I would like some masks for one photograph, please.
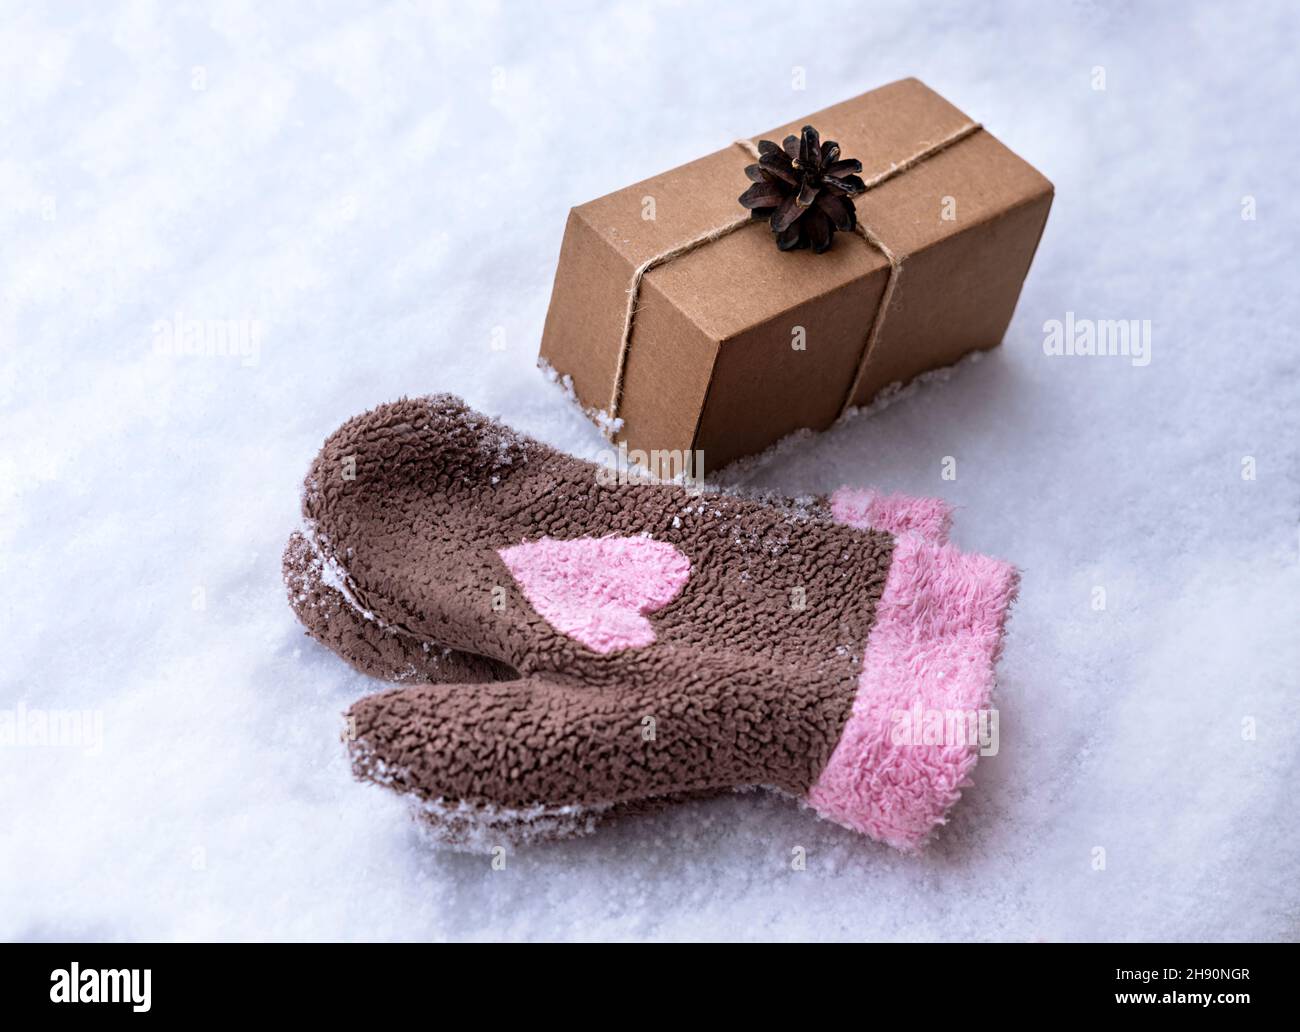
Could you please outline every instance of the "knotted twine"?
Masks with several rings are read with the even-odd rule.
[[[622,399],[627,361],[642,281],[649,270],[727,236],[755,220],[747,213],[647,259],[634,270],[631,282],[606,429],[607,435],[612,439]],[[861,351],[854,377],[840,410],[841,415],[848,409],[866,368],[867,359],[875,344],[902,271],[902,262],[882,239],[860,220],[856,220],[854,230],[869,246],[875,248],[889,263],[889,274],[880,302],[875,312]],[[982,124],[971,122],[865,181],[865,188],[857,196],[877,187],[979,131]],[[733,142],[757,161],[760,157],[757,147],[750,139]]]

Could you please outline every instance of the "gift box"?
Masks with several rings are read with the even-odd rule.
[[[760,451],[799,428],[825,429],[848,409],[865,404],[890,387],[1001,342],[1045,224],[1054,191],[1049,181],[970,118],[916,79],[895,82],[578,207],[568,215],[539,361],[567,378],[584,409],[632,452],[701,453],[709,470]],[[779,187],[804,202],[814,190],[784,184],[809,171],[820,153],[828,173],[822,194],[851,194],[852,227],[848,229],[839,200],[817,201],[841,226],[823,252],[826,221],[818,213],[779,233],[769,210],[757,219],[739,201]],[[800,224],[811,247],[786,250]],[[801,126],[815,126],[811,156]],[[852,158],[862,162],[860,176],[848,175]]]

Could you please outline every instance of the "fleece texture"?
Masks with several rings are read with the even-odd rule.
[[[448,395],[394,402],[351,421],[329,438],[308,476],[304,494],[305,535],[286,552],[285,569],[295,607],[316,637],[345,646],[354,665],[391,677],[399,667],[413,682],[360,700],[348,711],[355,773],[409,795],[436,832],[461,843],[478,838],[465,829],[549,835],[590,830],[596,816],[651,808],[668,800],[760,785],[800,798],[839,823],[908,848],[921,839],[896,836],[883,815],[905,812],[897,792],[880,799],[860,788],[878,754],[839,747],[864,705],[864,666],[897,549],[941,537],[949,516],[941,503],[840,492],[830,502],[785,503],[644,483],[610,485],[594,468],[487,420]],[[955,770],[931,779],[922,809],[940,815],[969,769],[954,755]],[[914,678],[897,686],[901,701],[929,698]],[[900,603],[889,610],[896,621],[925,615]],[[458,683],[451,674],[462,661],[474,675]],[[846,790],[840,768],[863,775]],[[921,621],[920,637],[941,630]]]
[[[946,541],[951,527],[952,511],[947,502],[938,498],[921,498],[899,494],[882,494],[870,489],[844,487],[838,490],[830,497],[830,508],[835,520],[852,526],[886,531],[894,535],[915,534],[932,541]]]
[[[690,574],[690,561],[675,546],[646,537],[583,539],[564,541],[547,538],[502,549],[498,553],[528,600],[552,627],[600,654],[649,645],[655,640],[655,632],[645,614],[661,609],[678,594]]]
[[[1017,575],[1009,564],[983,556],[961,553],[951,546],[909,532],[898,539],[849,719],[833,755],[810,792],[808,801],[821,815],[904,850],[916,850],[959,797],[978,758],[981,713],[987,723],[997,656],[1001,645],[1004,620],[1016,591]]]
[[[282,570],[290,606],[310,636],[334,652],[361,673],[387,681],[471,684],[517,677],[517,673],[507,665],[473,653],[455,650],[435,641],[422,639],[384,622],[372,612],[360,608],[348,595],[340,572],[328,567],[326,561],[304,533],[293,532],[283,554]]]

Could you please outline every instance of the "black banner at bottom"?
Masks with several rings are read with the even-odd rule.
[[[709,994],[679,961],[635,960],[525,962],[433,945],[158,944],[82,945],[14,943],[0,951],[0,989],[8,1018],[146,1021],[196,1017],[206,1020],[242,1017],[381,1021],[406,1020],[420,999],[444,1001],[430,1017],[472,1022],[471,1009],[481,1002],[485,1020],[501,1019],[513,1007],[520,1016],[555,1019],[560,1000],[576,992],[615,1004],[624,997],[632,1014],[683,1017],[683,1006],[736,1015],[777,1002],[806,1006],[811,985],[859,996],[863,1002],[933,1017],[973,1008],[983,1016],[1069,1016],[1163,1012],[1243,1021],[1291,1013],[1296,995],[1295,979],[1287,977],[1295,946],[1227,945],[875,944],[843,950],[809,944],[787,947],[780,956],[746,963],[751,976]]]

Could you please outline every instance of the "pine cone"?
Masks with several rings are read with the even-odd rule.
[[[862,163],[855,159],[839,159],[840,147],[834,140],[821,144],[817,130],[810,125],[803,127],[801,136],[787,135],[781,147],[768,140],[759,141],[760,162],[747,167],[744,172],[753,183],[739,198],[739,204],[751,210],[753,218],[769,218],[779,248],[784,251],[811,246],[816,253],[823,253],[830,248],[835,230],[850,231],[856,226],[856,213],[851,197],[865,191],[865,182],[856,174],[862,171]]]

